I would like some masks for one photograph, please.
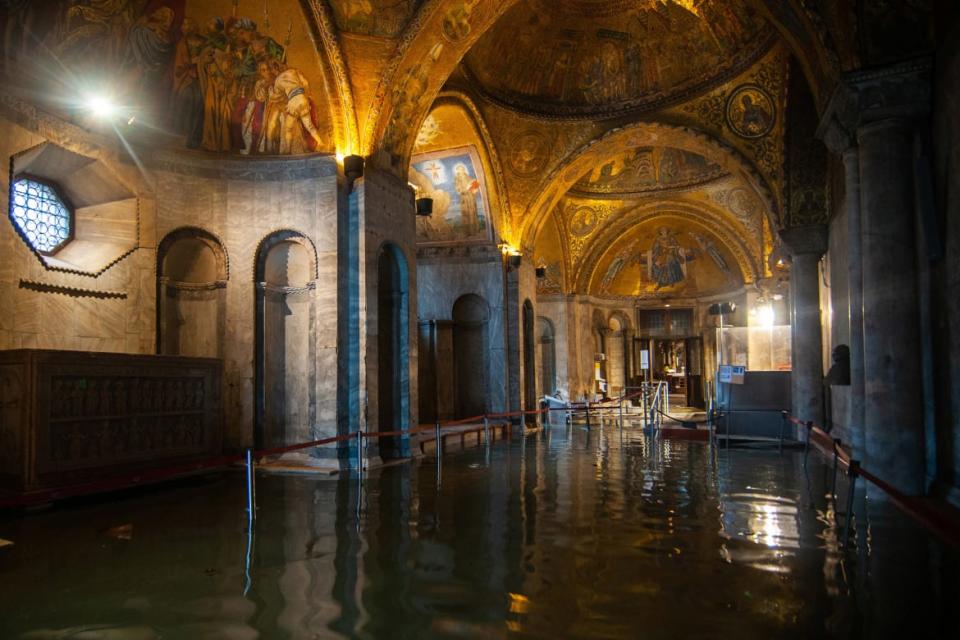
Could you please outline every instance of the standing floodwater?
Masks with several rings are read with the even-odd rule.
[[[890,507],[858,498],[858,549],[840,550],[838,521],[828,498],[832,470],[813,454],[805,473],[801,453],[736,449],[717,451],[706,444],[645,438],[639,430],[556,428],[525,439],[445,455],[439,489],[433,460],[389,467],[366,477],[360,493],[356,481],[297,476],[259,476],[256,530],[248,553],[245,482],[241,474],[61,506],[47,512],[0,519],[0,537],[16,543],[0,550],[0,638],[117,639],[524,637],[683,638],[958,637],[958,557]],[[846,483],[841,480],[839,505],[845,505]]]

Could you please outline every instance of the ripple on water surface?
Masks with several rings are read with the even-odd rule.
[[[561,427],[520,440],[444,456],[439,484],[433,459],[386,468],[365,478],[362,492],[355,481],[261,475],[257,486],[258,510],[254,536],[247,535],[243,476],[236,474],[59,506],[49,511],[0,519],[0,537],[16,543],[0,549],[0,637],[105,640],[373,637],[639,637],[664,638],[877,637],[901,623],[887,605],[892,593],[939,632],[957,628],[947,601],[959,605],[956,587],[956,558],[894,512],[871,524],[871,545],[861,532],[858,549],[840,553],[834,508],[826,496],[831,471],[814,455],[805,473],[800,454],[742,450],[718,451],[705,444],[645,438],[641,432]]]

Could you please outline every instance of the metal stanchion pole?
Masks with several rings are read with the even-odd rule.
[[[255,489],[252,451],[249,448],[246,453],[247,475],[248,505],[248,520],[247,543],[245,558],[245,581],[243,594],[247,596],[252,584],[252,580],[250,571],[252,562],[255,518]]]
[[[521,422],[521,431],[522,435],[526,435],[526,412],[523,410],[521,410],[521,416],[520,414]]]
[[[441,485],[441,468],[442,446],[440,422],[438,418],[435,423],[435,442],[436,462],[437,484],[437,488],[439,489]]]
[[[363,434],[362,430],[358,430],[357,435],[357,470],[358,476],[362,481],[363,467]]]
[[[642,403],[641,401],[642,409],[642,427],[644,428],[648,426],[647,400],[647,396],[646,389],[642,389],[641,392]]]
[[[254,465],[253,461],[252,450],[248,449],[246,453],[247,481],[248,501],[248,525],[252,530],[255,517],[255,484]]]
[[[619,401],[619,410],[620,430],[623,431],[624,421],[624,398],[621,394]]]
[[[837,478],[837,471],[839,459],[839,452],[841,444],[841,439],[837,438],[833,438],[833,472],[831,490],[831,495],[835,505],[837,496],[836,492]]]
[[[781,411],[781,422],[780,426],[779,439],[778,452],[782,454],[785,427],[788,419],[788,413],[785,411]]]
[[[849,480],[847,501],[844,530],[843,547],[846,550],[849,546],[849,539],[852,519],[853,517],[853,507],[857,477],[859,474],[859,461],[855,460],[851,460],[849,464],[848,471]]]
[[[586,426],[588,430],[591,428],[590,411],[590,402],[588,399],[586,402]]]

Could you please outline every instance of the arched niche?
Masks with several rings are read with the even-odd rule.
[[[184,227],[168,233],[159,244],[157,258],[157,353],[165,355],[177,355],[197,357],[222,357],[225,328],[225,289],[228,278],[228,261],[226,252],[221,241],[208,231],[194,227]]]
[[[316,420],[316,300],[317,258],[313,243],[305,236],[296,231],[282,230],[269,235],[258,245],[255,260],[256,296],[255,306],[256,312],[255,332],[256,368],[255,393],[256,415],[255,440],[258,447],[272,447],[307,441],[313,437]]]
[[[409,429],[410,402],[409,391],[408,284],[409,278],[407,260],[398,246],[387,243],[380,249],[378,260],[378,303],[377,307],[378,385],[377,423],[379,432],[405,431]],[[400,436],[383,436],[378,441],[380,457],[394,458],[409,455]]]
[[[489,337],[488,332],[490,317],[489,305],[484,298],[475,294],[466,294],[457,299],[453,307],[453,344],[454,364],[455,416],[459,418],[481,415],[488,411],[487,400],[489,396]]]
[[[544,317],[537,317],[538,339],[542,393],[546,395],[553,395],[558,389],[556,358],[556,338],[555,329],[552,321]]]
[[[526,411],[538,409],[536,386],[536,331],[535,312],[532,302],[528,299],[523,302],[522,315],[523,347],[523,404]]]
[[[608,322],[609,332],[606,337],[606,354],[607,358],[606,369],[608,377],[609,392],[611,396],[621,396],[631,381],[631,355],[632,331],[629,317],[621,311],[615,311],[610,314]]]

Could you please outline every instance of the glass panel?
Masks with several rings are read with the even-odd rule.
[[[62,201],[53,187],[28,178],[21,178],[13,183],[11,215],[21,232],[35,250],[46,253],[54,250],[60,246],[70,237],[72,221],[71,212],[66,203]]]

